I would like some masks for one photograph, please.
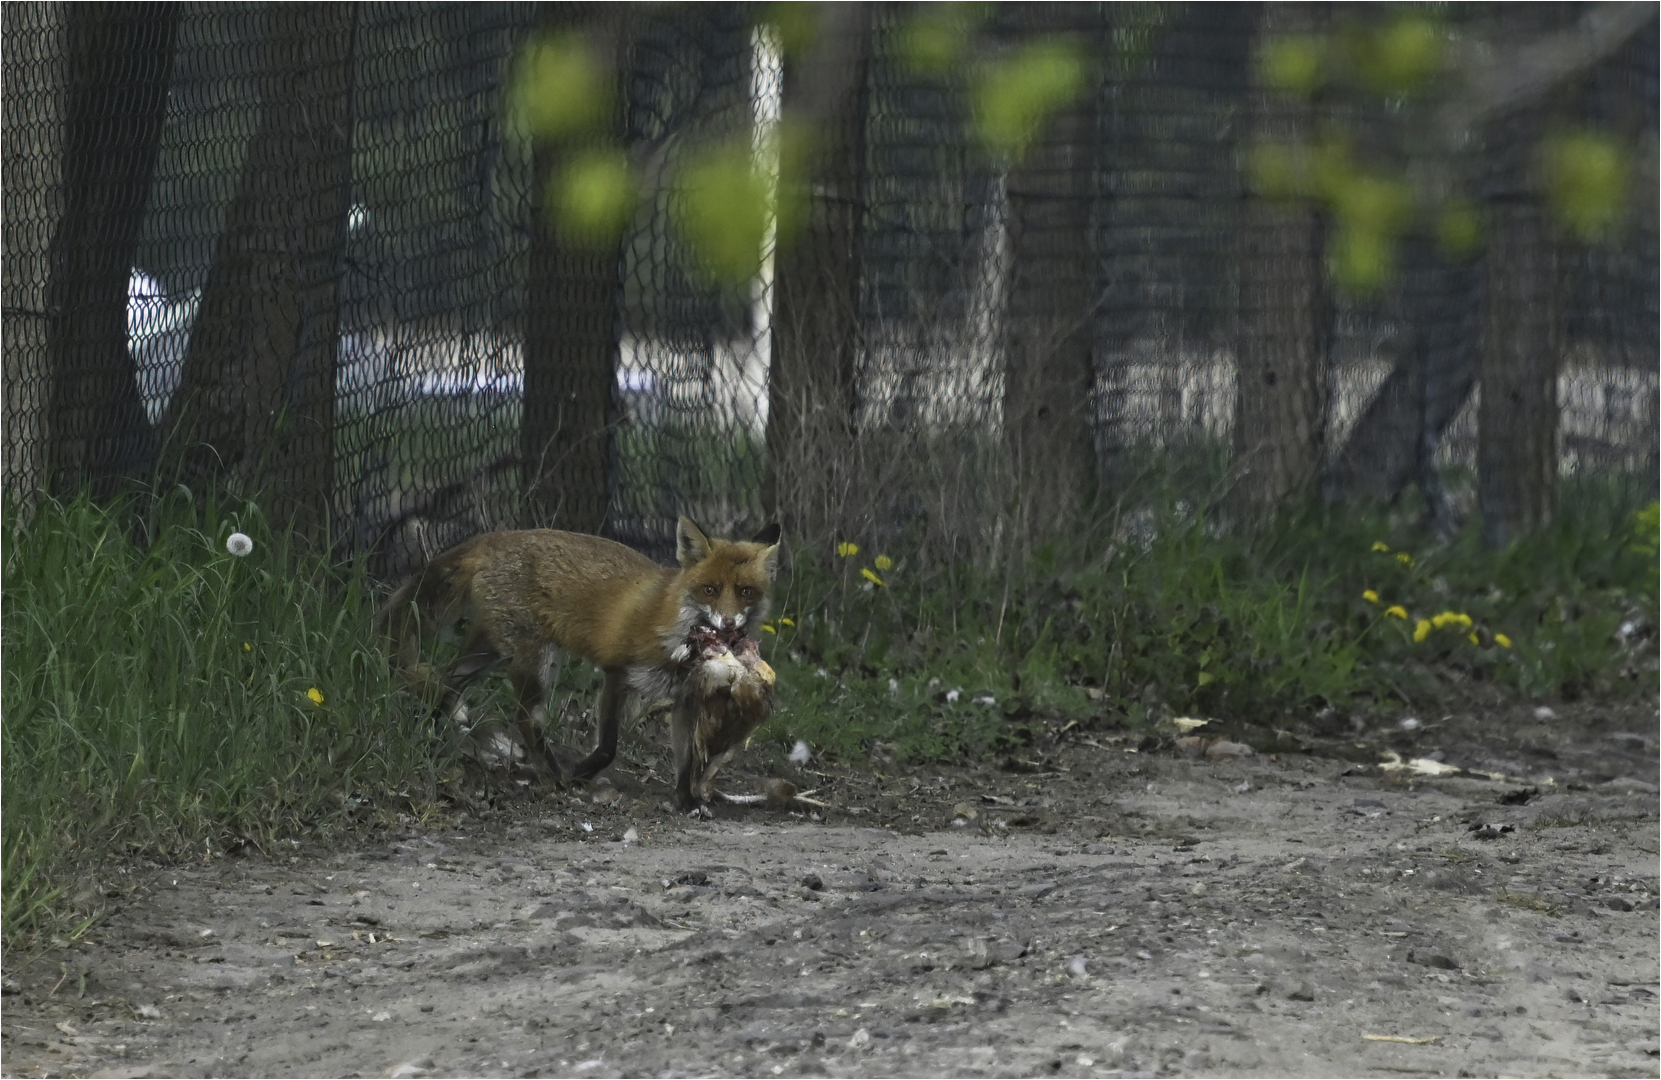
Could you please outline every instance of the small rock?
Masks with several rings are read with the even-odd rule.
[[[1315,998],[1315,990],[1310,980],[1303,980],[1286,991],[1285,995],[1288,1000],[1306,1002],[1313,1002]]]
[[[1449,971],[1459,970],[1459,964],[1449,956],[1444,953],[1438,952],[1410,951],[1408,955],[1409,962]]]

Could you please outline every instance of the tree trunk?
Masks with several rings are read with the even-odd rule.
[[[598,534],[606,527],[614,465],[613,449],[620,293],[621,241],[598,244],[568,235],[544,199],[548,187],[570,154],[585,148],[566,143],[558,147],[540,144],[535,153],[524,344],[525,377],[521,437],[523,481],[529,524]],[[617,13],[594,37],[611,44],[618,89],[609,130],[597,136],[593,142],[622,141],[626,106],[622,89],[627,76],[625,14]],[[574,23],[548,22],[544,29],[572,28]]]
[[[264,497],[271,522],[322,543],[332,494],[335,378],[346,221],[351,199],[352,57],[357,19],[356,4],[275,4],[257,10],[266,21],[262,53],[265,75],[260,118],[203,292],[179,387],[166,420],[168,438],[178,441],[181,480],[193,487],[223,488]]]
[[[1546,233],[1541,208],[1530,199],[1501,199],[1490,206],[1481,373],[1481,398],[1478,410],[1478,492],[1486,544],[1496,549],[1550,522],[1555,502],[1558,421],[1557,376],[1562,340],[1562,316],[1555,247]]]
[[[1071,525],[1098,487],[1092,420],[1095,391],[1093,296],[1097,282],[1091,211],[1096,192],[1097,97],[1089,85],[1051,120],[1008,179],[1011,276],[1006,337],[1004,419],[1008,451],[1015,470],[1019,534],[1031,542]],[[1075,29],[1067,23],[1100,17],[1098,5],[1033,4],[1024,11],[1023,20],[1031,31]],[[1097,39],[1096,25],[1077,27]]]
[[[96,498],[109,497],[128,480],[149,477],[156,445],[144,411],[127,342],[128,287],[160,140],[170,78],[177,14],[176,4],[68,4],[66,23],[70,80],[62,151],[63,211],[51,244],[47,313],[53,373],[50,420],[52,489],[66,495],[90,484]]]
[[[823,22],[816,46],[800,60],[786,56],[781,104],[786,123],[814,124],[820,140],[811,156],[786,154],[781,162],[779,192],[781,215],[801,213],[801,229],[781,236],[775,269],[767,442],[770,469],[764,492],[764,508],[791,536],[824,538],[844,523],[842,511],[852,482],[857,400],[855,377],[860,345],[859,304],[865,173],[865,86],[871,34],[870,11],[861,5],[841,5]]]
[[[1322,227],[1314,206],[1305,201],[1275,201],[1247,186],[1240,229],[1240,282],[1236,409],[1234,427],[1234,485],[1229,497],[1236,514],[1247,519],[1261,516],[1302,493],[1314,477],[1321,460],[1327,389],[1328,304],[1325,298]],[[1313,104],[1259,86],[1255,77],[1245,108],[1248,139],[1311,144]],[[1316,17],[1311,5],[1276,3],[1262,6],[1257,38],[1312,29]]]
[[[25,522],[36,494],[44,485],[51,381],[48,323],[51,238],[62,217],[61,176],[64,135],[66,5],[55,2],[17,6],[8,12],[6,31],[0,38],[4,49],[0,122],[3,126],[3,152],[11,170],[0,192],[3,197],[5,272],[0,278],[5,316],[0,321],[4,367],[5,494]]]
[[[1436,477],[1434,457],[1442,437],[1471,394],[1477,378],[1481,316],[1479,268],[1470,262],[1456,262],[1437,250],[1435,239],[1420,235],[1405,241],[1400,296],[1405,352],[1366,407],[1323,480],[1324,498],[1328,504],[1356,499],[1393,503],[1409,483],[1418,481],[1427,500],[1427,517],[1441,529],[1453,526]]]

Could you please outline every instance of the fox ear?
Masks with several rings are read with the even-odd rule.
[[[683,515],[678,520],[676,539],[677,560],[683,568],[690,568],[708,556],[712,547],[709,538],[692,519]]]
[[[763,528],[754,538],[752,542],[759,544],[767,545],[763,554],[765,572],[770,579],[776,577],[779,559],[782,530],[779,524],[773,523]]]

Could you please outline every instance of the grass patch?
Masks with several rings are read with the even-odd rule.
[[[435,732],[387,721],[391,673],[370,622],[374,604],[362,579],[288,550],[281,536],[272,536],[255,505],[193,507],[181,497],[158,499],[148,523],[149,547],[132,544],[132,507],[46,502],[6,546],[4,565],[4,925],[7,944],[43,929],[74,930],[76,905],[66,901],[65,883],[112,852],[144,850],[170,857],[238,834],[261,842],[342,822],[372,800],[394,792],[422,799],[432,788]],[[233,531],[251,536],[254,550],[240,559],[226,549]]]
[[[900,541],[850,536],[792,548],[793,561],[764,639],[781,681],[778,737],[807,739],[822,750],[855,762],[880,743],[904,758],[923,760],[1020,752],[1049,722],[1135,726],[1173,715],[1192,715],[1279,728],[1331,707],[1361,711],[1425,707],[1465,691],[1535,700],[1654,695],[1655,515],[1585,486],[1567,491],[1557,523],[1498,552],[1482,547],[1478,522],[1442,541],[1414,528],[1412,506],[1393,513],[1291,511],[1248,535],[1231,530],[1175,498],[1096,519],[1069,540],[1040,548],[1018,565],[946,558]]]

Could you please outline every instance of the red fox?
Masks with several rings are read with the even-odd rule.
[[[714,690],[685,691],[693,668],[723,649],[748,656],[754,648],[741,643],[765,619],[778,560],[781,529],[771,524],[749,541],[711,540],[691,519],[682,516],[676,534],[679,569],[660,566],[626,546],[597,536],[548,529],[483,533],[437,556],[393,594],[378,617],[391,639],[393,660],[417,692],[441,693],[440,710],[464,721],[461,691],[477,675],[502,663],[517,695],[517,722],[527,753],[543,752],[543,704],[559,649],[591,660],[604,671],[596,746],[573,770],[577,779],[591,778],[614,761],[625,696],[631,686],[648,700],[671,698],[677,804],[690,811],[700,805],[705,770],[697,758],[697,715],[714,706]],[[420,661],[420,647],[440,630],[465,620],[469,627],[456,663],[445,676]]]

